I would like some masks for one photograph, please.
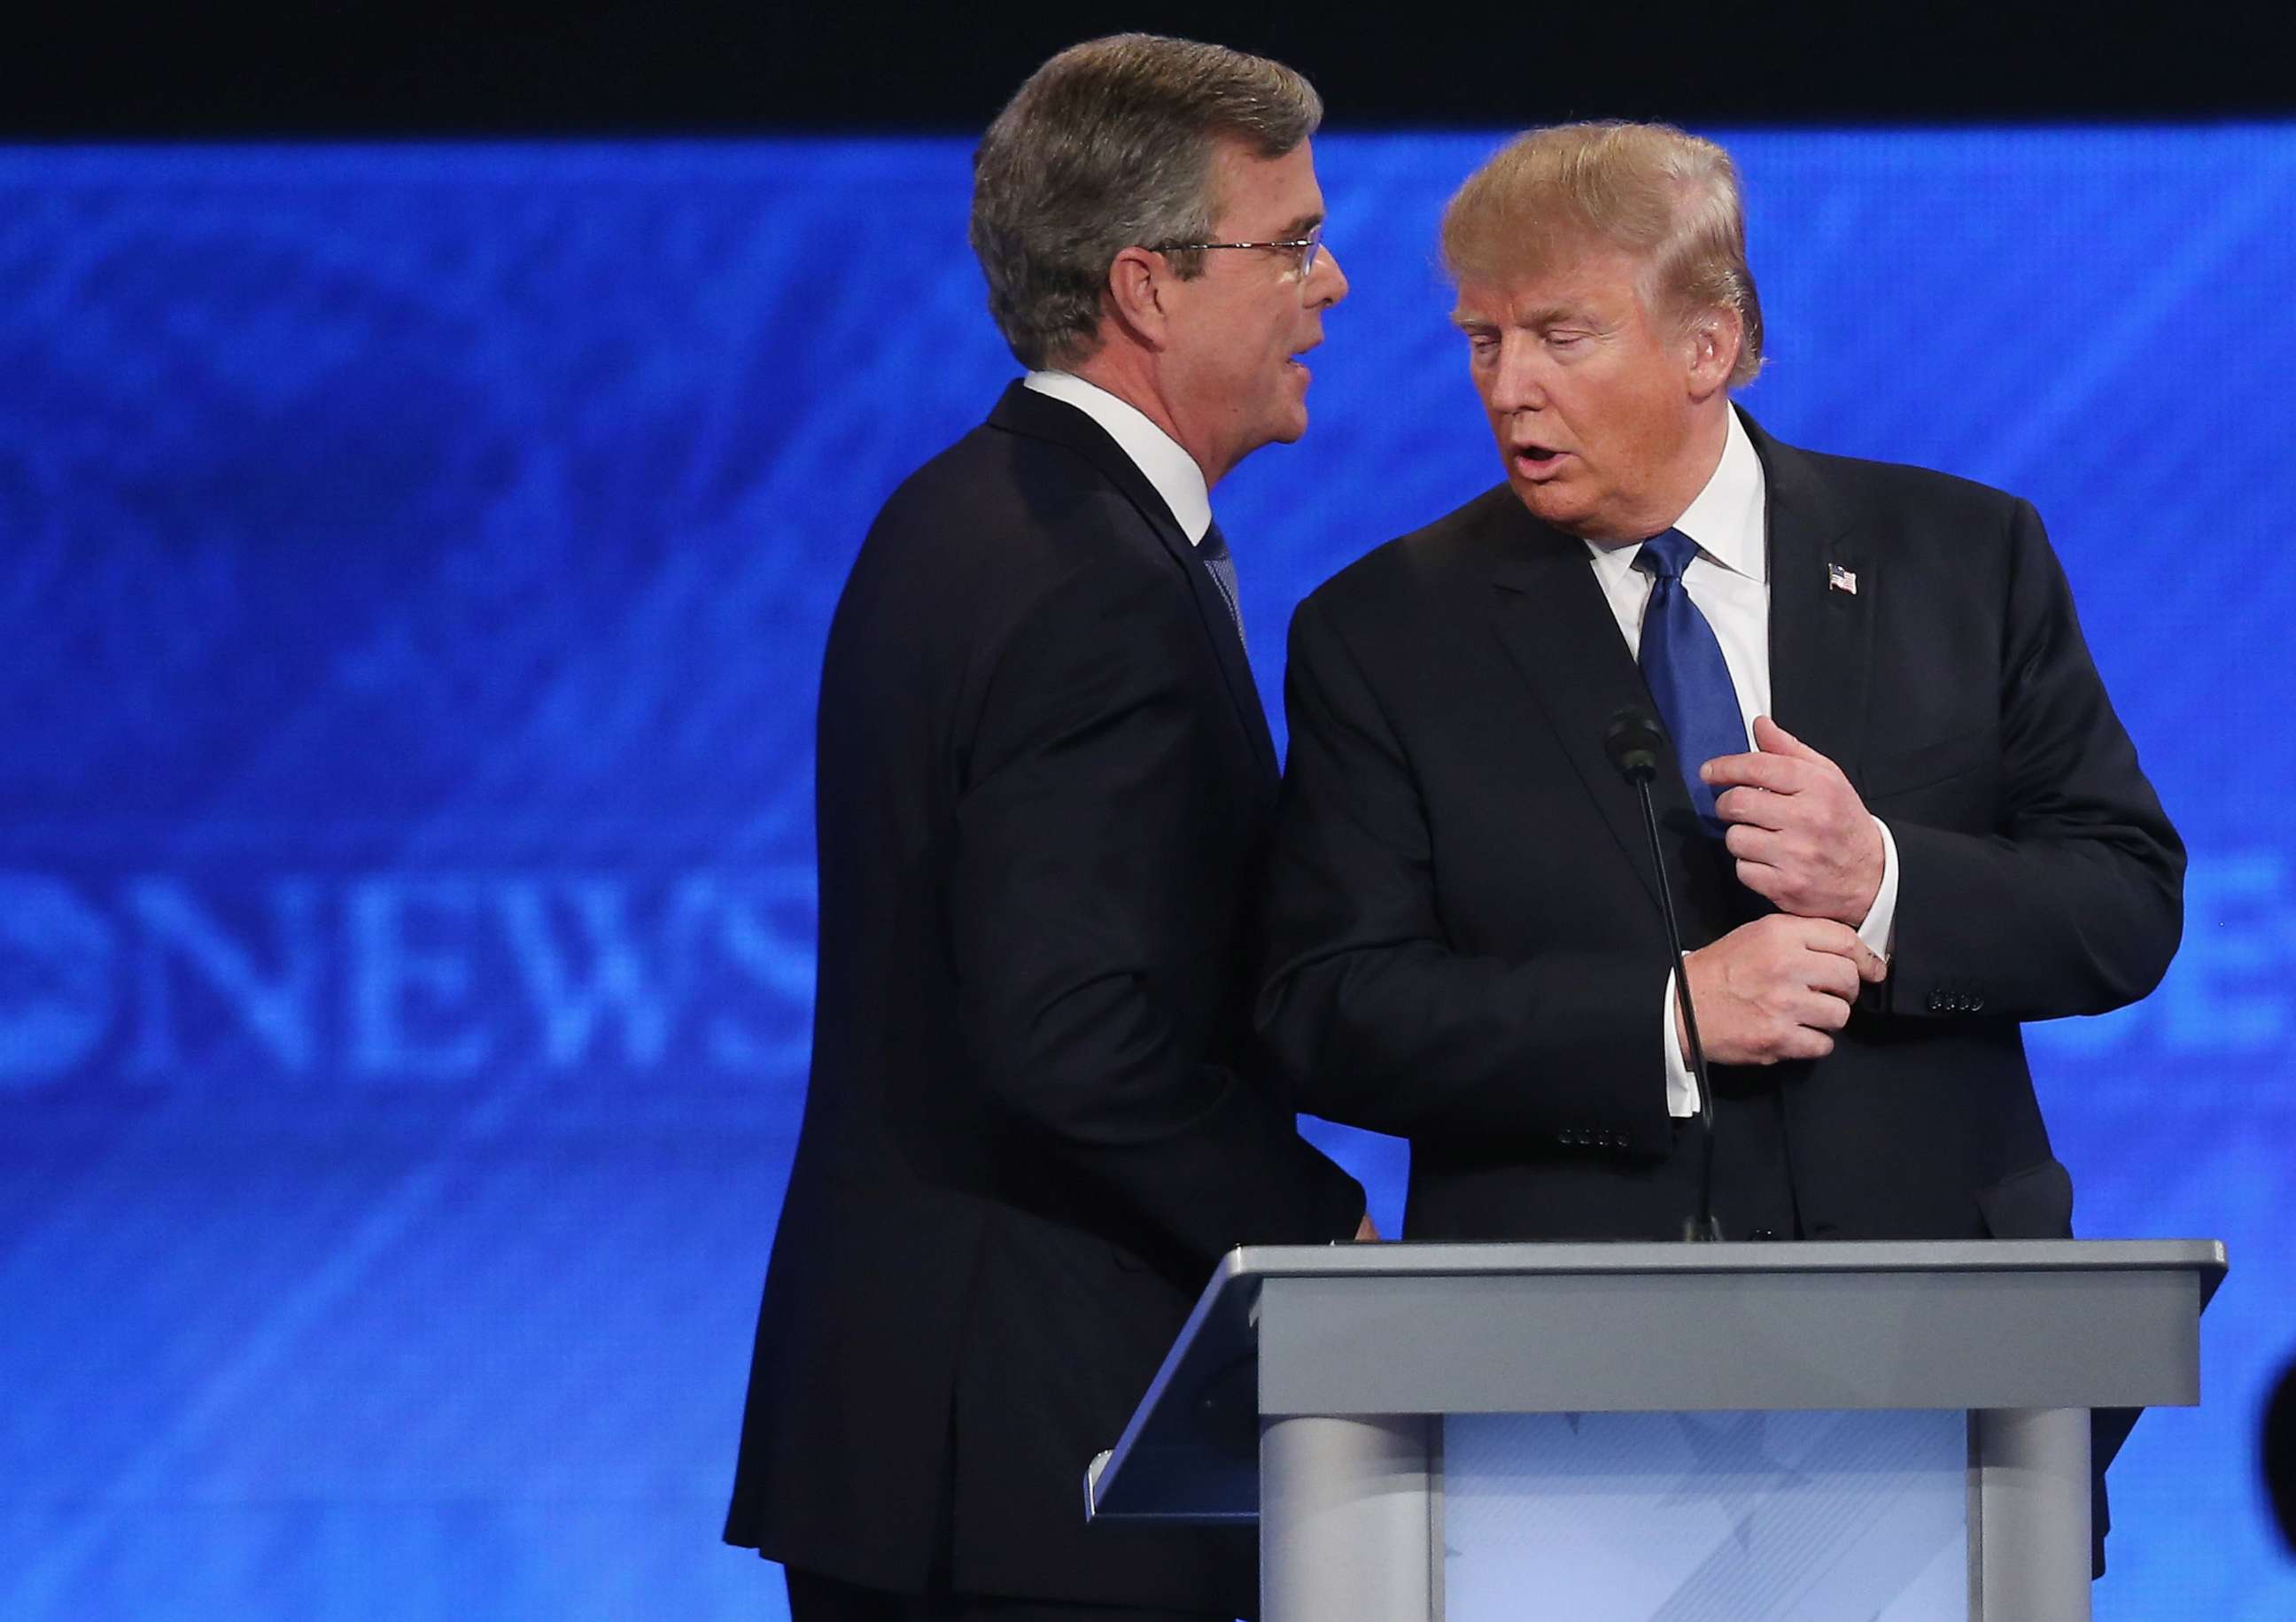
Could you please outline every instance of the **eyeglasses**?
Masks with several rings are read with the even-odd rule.
[[[1153,250],[1163,253],[1233,250],[1260,250],[1288,252],[1295,256],[1296,274],[1304,281],[1313,272],[1320,249],[1324,227],[1318,225],[1303,238],[1282,241],[1231,242],[1168,243]]]

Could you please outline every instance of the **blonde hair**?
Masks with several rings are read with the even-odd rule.
[[[1643,265],[1641,293],[1646,308],[1685,322],[1703,309],[1726,308],[1738,315],[1742,342],[1729,381],[1735,388],[1751,381],[1762,365],[1763,325],[1758,294],[1746,260],[1742,203],[1736,167],[1723,147],[1667,125],[1605,120],[1533,129],[1513,138],[1466,179],[1446,208],[1439,233],[1443,265],[1454,283],[1496,282],[1541,273],[1567,257],[1604,245],[1628,253]]]

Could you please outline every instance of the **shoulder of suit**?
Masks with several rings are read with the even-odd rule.
[[[1911,464],[1857,458],[1778,445],[1782,455],[1800,460],[1808,474],[1816,479],[1856,516],[1888,519],[1964,519],[1982,522],[2001,522],[2021,504],[2020,496],[1964,477]]]
[[[1331,577],[1309,596],[1322,609],[1343,614],[1359,605],[1391,611],[1401,603],[1436,596],[1462,578],[1506,537],[1529,528],[1529,520],[1512,488],[1501,483],[1423,527],[1384,543]]]
[[[872,545],[932,552],[955,568],[975,565],[1062,573],[1095,562],[1168,569],[1170,564],[1152,523],[1127,492],[1081,452],[1058,442],[982,424],[918,467],[893,490],[872,527]]]

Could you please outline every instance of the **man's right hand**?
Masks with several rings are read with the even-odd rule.
[[[1833,1034],[1845,1025],[1862,981],[1881,982],[1887,967],[1849,926],[1834,921],[1775,914],[1744,924],[1709,946],[1685,954],[1683,971],[1696,1009],[1702,1044],[1710,1061],[1749,1066],[1824,1057],[1833,1050]],[[1676,1032],[1687,1061],[1687,1042],[1677,1002]]]

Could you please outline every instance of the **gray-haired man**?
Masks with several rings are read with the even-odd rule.
[[[766,1289],[727,1538],[785,1563],[796,1618],[1236,1615],[1252,1604],[1249,1540],[1197,1531],[1084,1526],[1081,1467],[1117,1436],[1219,1253],[1240,1241],[1320,1241],[1364,1233],[1362,1191],[1297,1136],[1288,1102],[1250,1060],[1242,898],[1255,884],[1275,802],[1276,765],[1245,659],[1233,564],[1210,514],[1209,490],[1251,450],[1305,431],[1308,350],[1347,283],[1319,240],[1324,209],[1308,145],[1321,107],[1307,83],[1280,65],[1210,46],[1132,35],[1079,45],[1045,65],[996,121],[977,155],[972,234],[1001,330],[1028,373],[976,430],[914,474],[889,501],[860,553],[832,625],[822,684],[817,777],[821,913],[815,1053],[805,1121]]]

